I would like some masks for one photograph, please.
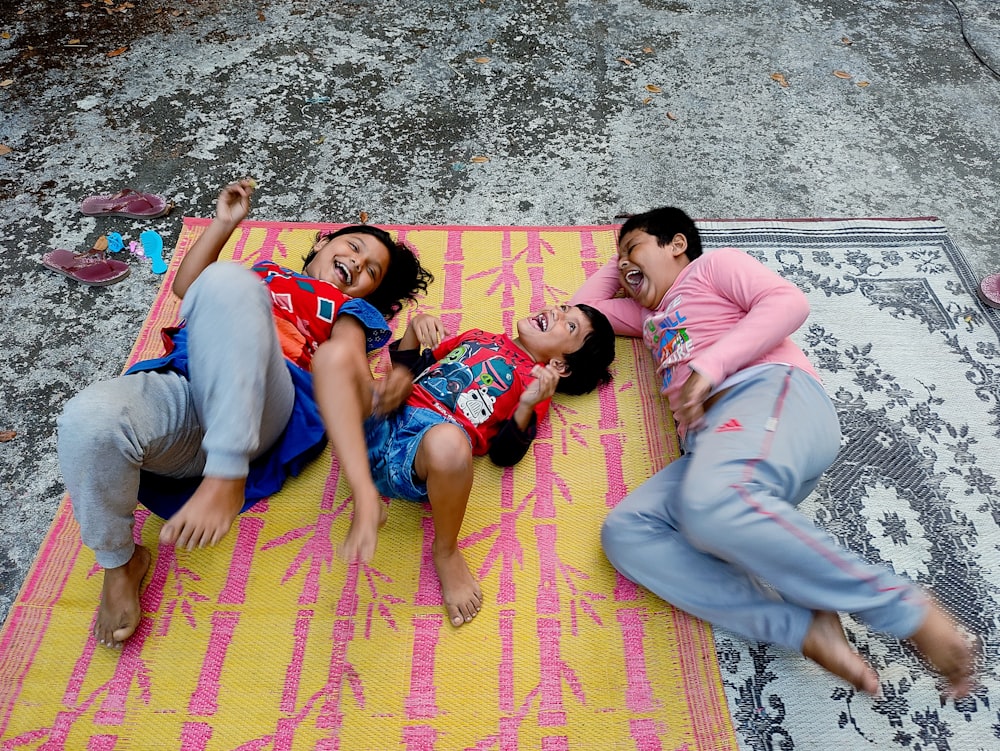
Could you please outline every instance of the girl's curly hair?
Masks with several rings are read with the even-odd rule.
[[[372,236],[387,248],[389,255],[389,263],[386,272],[377,288],[364,299],[378,310],[388,321],[401,311],[406,301],[415,301],[418,294],[425,293],[434,279],[433,274],[423,267],[412,248],[401,242],[397,242],[383,229],[369,225],[350,225],[332,232],[317,233],[316,241],[327,240],[346,234],[364,234]],[[313,249],[304,257],[303,272],[315,256],[317,251]]]

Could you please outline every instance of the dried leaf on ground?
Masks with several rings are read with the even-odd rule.
[[[14,151],[9,147],[3,144],[0,144],[0,156],[4,156]]]
[[[654,52],[653,48],[647,46],[642,48],[643,52],[648,54]]]
[[[470,159],[470,162],[475,163],[485,163],[490,161],[490,157],[478,155],[474,156]]]
[[[129,49],[127,45],[111,51],[106,54],[107,57],[115,57],[120,55]]]
[[[849,45],[848,46],[853,44],[853,40],[846,36],[841,38],[841,42],[845,45]]]
[[[365,211],[360,211],[359,216],[361,224],[368,224],[369,214]]]
[[[665,116],[672,121],[676,121],[677,120],[677,116],[673,113],[668,111]]]
[[[616,60],[628,66],[634,66],[633,62],[627,58],[623,57],[617,57]]]
[[[646,97],[642,100],[642,104],[647,105],[652,101],[652,97]]]
[[[481,56],[482,57],[478,57],[474,58],[474,62],[482,64],[490,62],[491,59],[489,57]]]
[[[264,13],[260,10],[257,17],[259,22],[264,22],[266,19]]]
[[[648,84],[644,87],[652,93],[662,93],[662,88],[654,84]]]
[[[14,439],[16,432],[12,430],[2,430],[0,433],[0,442],[8,442]]]
[[[67,45],[77,45],[81,44],[81,39],[77,38],[71,38],[67,43]]]
[[[0,32],[0,39],[10,39],[11,37],[10,33],[5,31],[4,32]]]
[[[861,81],[857,82],[857,87],[865,88],[869,86],[871,82],[865,81]]]
[[[13,84],[15,80],[11,79],[4,79],[6,80],[0,81],[0,87],[7,87]]]
[[[781,87],[785,88],[789,87],[788,81],[782,73],[777,72],[771,74],[770,78],[775,81],[779,83]]]
[[[834,70],[833,75],[839,78],[844,79],[850,79],[854,76],[851,74],[841,70]]]

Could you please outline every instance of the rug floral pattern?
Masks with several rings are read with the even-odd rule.
[[[1000,748],[998,596],[1000,589],[1000,492],[996,486],[1000,469],[1000,314],[978,303],[972,270],[938,221],[863,221],[815,223],[704,223],[706,247],[739,246],[798,285],[809,297],[813,313],[795,337],[816,365],[840,413],[844,437],[840,456],[802,509],[846,546],[870,560],[885,563],[928,588],[981,642],[980,688],[962,701],[941,701],[934,677],[926,671],[918,655],[895,639],[874,633],[850,617],[843,618],[849,639],[880,673],[882,697],[861,695],[799,657],[769,645],[749,643],[719,628],[715,632],[719,659],[741,749],[756,751],[814,749],[896,749],[948,751]]]

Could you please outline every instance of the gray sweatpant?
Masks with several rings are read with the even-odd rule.
[[[223,262],[210,265],[189,288],[180,310],[188,332],[189,379],[173,371],[143,371],[90,385],[69,401],[58,421],[58,457],[84,544],[94,550],[99,566],[113,568],[126,564],[134,552],[133,530],[140,469],[171,477],[246,478],[250,462],[270,448],[281,435],[293,410],[294,388],[277,338],[268,291],[254,273],[234,263]]]
[[[815,610],[853,613],[876,630],[906,638],[916,631],[927,612],[927,599],[916,586],[882,566],[872,565],[847,550],[795,508],[810,493],[839,450],[841,434],[835,409],[820,383],[799,369],[779,365],[763,368],[728,391],[706,412],[706,426],[686,436],[686,452],[628,495],[611,511],[602,528],[602,544],[611,563],[623,574],[683,610],[749,638],[774,643],[799,651]]]

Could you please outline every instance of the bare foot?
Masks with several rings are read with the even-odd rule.
[[[150,565],[151,555],[145,547],[137,545],[130,560],[122,566],[105,570],[100,603],[94,629],[94,636],[98,643],[110,647],[119,647],[136,630],[141,616],[139,598],[141,583]]]
[[[338,557],[350,563],[357,561],[363,563],[369,563],[374,556],[378,537],[378,532],[387,521],[387,511],[385,503],[377,495],[374,501],[360,502],[356,495],[354,502],[354,512],[348,533],[344,541],[338,548],[337,553]]]
[[[168,521],[161,530],[159,538],[161,543],[184,548],[190,550],[216,544],[225,536],[244,505],[245,478],[231,479],[204,477],[193,495]]]
[[[802,645],[802,654],[835,675],[847,681],[857,689],[876,696],[880,690],[878,675],[870,665],[852,649],[846,637],[838,615],[829,611],[814,611],[813,618]]]
[[[433,559],[441,584],[441,591],[450,622],[457,627],[469,622],[478,614],[482,606],[482,593],[478,583],[470,571],[464,558],[458,548],[440,554],[437,550],[433,550]]]
[[[954,698],[962,698],[971,692],[974,682],[975,653],[970,639],[942,609],[937,603],[932,600],[927,615],[918,630],[908,640],[948,682],[950,687],[950,695]]]

